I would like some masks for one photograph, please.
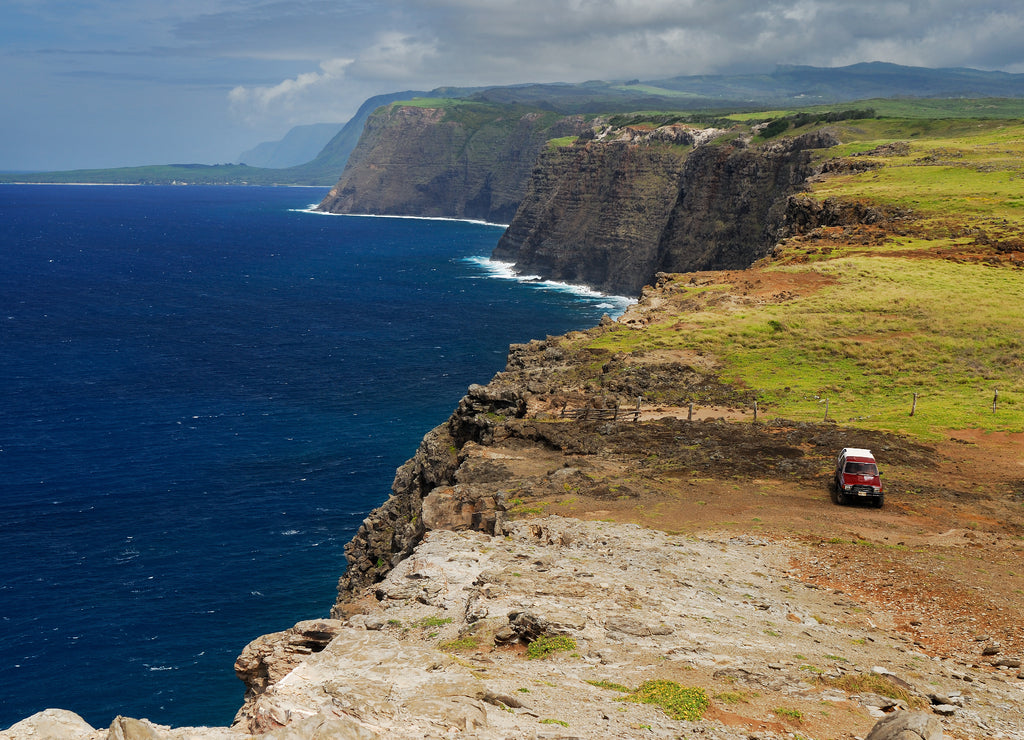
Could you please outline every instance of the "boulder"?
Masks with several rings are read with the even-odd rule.
[[[62,709],[50,708],[37,713],[13,725],[2,733],[5,740],[69,740],[77,740],[86,738],[96,730],[82,718],[73,712]]]
[[[111,723],[108,734],[108,740],[163,740],[168,736],[160,730],[167,730],[171,728],[157,726],[147,720],[121,716],[117,716]]]
[[[459,485],[434,488],[424,499],[422,505],[423,524],[429,529],[449,529],[454,531],[472,529],[491,534],[495,533],[496,523],[501,519],[503,506],[495,492],[471,485]]]
[[[934,717],[928,714],[920,712],[898,711],[883,718],[876,723],[865,740],[942,740],[943,732],[941,723]]]
[[[617,632],[638,637],[646,637],[658,635],[672,635],[673,629],[666,625],[659,623],[650,623],[628,616],[617,615],[608,618],[605,623],[605,628],[611,632]]]

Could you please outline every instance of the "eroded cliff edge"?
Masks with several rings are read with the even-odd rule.
[[[634,296],[659,273],[746,268],[767,254],[775,244],[782,228],[788,196],[800,190],[815,168],[810,151],[839,143],[827,130],[753,146],[748,138],[729,131],[674,125],[649,130],[609,129],[593,140],[585,140],[542,153],[521,206],[494,251],[493,258],[515,263],[521,273],[537,273],[546,278],[590,286],[605,292]]]
[[[317,208],[334,213],[463,218],[505,223],[511,220],[523,196],[537,155],[551,138],[578,135],[589,128],[582,116],[567,116],[516,106],[503,106],[452,100],[449,105],[438,107],[396,104],[380,108],[368,118],[364,131],[339,180]]]

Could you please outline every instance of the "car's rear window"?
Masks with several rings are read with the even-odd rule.
[[[871,463],[852,461],[847,461],[845,468],[845,473],[849,474],[866,475],[877,475],[877,468],[875,464]]]

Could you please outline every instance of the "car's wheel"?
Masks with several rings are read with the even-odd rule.
[[[836,494],[836,501],[837,505],[843,505],[845,502],[845,498],[841,488],[837,487]]]

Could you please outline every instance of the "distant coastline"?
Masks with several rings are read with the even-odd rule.
[[[9,181],[11,182],[0,182],[0,185],[37,186],[97,186],[120,187],[241,187],[249,188],[256,187],[285,188],[328,189],[328,185],[290,184],[286,183],[278,184],[243,183],[188,183],[184,182],[168,183],[150,182],[146,183],[134,182],[56,182]]]

